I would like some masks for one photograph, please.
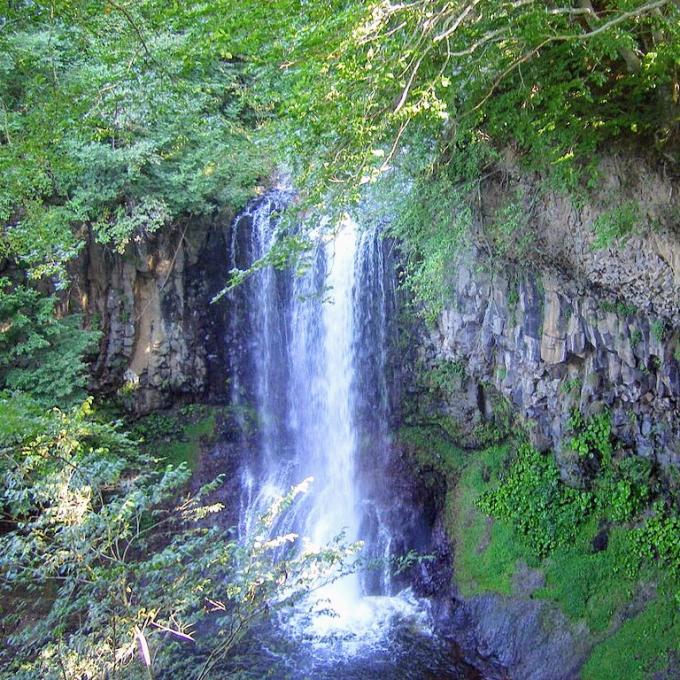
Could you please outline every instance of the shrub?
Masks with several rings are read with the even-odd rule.
[[[609,247],[615,242],[629,237],[641,217],[639,204],[634,201],[625,201],[620,205],[610,210],[603,213],[594,220],[593,227],[595,234],[595,239],[593,243],[593,248],[598,249]]]
[[[574,410],[569,418],[568,427],[573,433],[572,437],[568,440],[568,446],[582,457],[596,458],[605,466],[611,462],[613,450],[611,420],[608,412],[586,418],[577,410]]]
[[[559,472],[552,456],[540,454],[526,443],[519,447],[514,461],[498,488],[483,494],[478,501],[478,508],[497,519],[508,522],[517,530],[534,553],[539,557],[544,557],[557,547],[564,544],[573,538],[579,526],[587,516],[592,504],[592,495],[588,492],[581,491],[567,487],[560,482]]]
[[[81,329],[81,316],[73,314],[59,319],[55,313],[56,298],[42,295],[34,289],[20,285],[15,285],[3,277],[0,281],[0,335],[0,389],[29,391],[34,398],[46,407],[71,405],[84,398],[87,373],[84,358],[96,348],[100,332]]]

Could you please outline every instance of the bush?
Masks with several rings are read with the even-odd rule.
[[[84,357],[96,349],[100,332],[81,329],[81,316],[75,315],[58,318],[55,313],[56,298],[44,296],[34,289],[20,285],[14,285],[7,279],[0,279],[0,327],[4,330],[0,335],[0,389],[30,391],[32,397],[45,407],[71,405],[84,398],[87,373]]]
[[[592,505],[592,494],[567,487],[560,482],[559,472],[551,455],[542,455],[527,444],[522,444],[518,449],[516,458],[498,488],[483,494],[478,501],[478,508],[497,519],[508,522],[517,530],[534,553],[539,557],[544,557],[557,547],[566,543],[573,538],[580,525],[587,517]]]
[[[652,510],[653,514],[645,521],[643,525],[631,531],[630,542],[630,557],[629,568],[636,570],[641,562],[659,561],[675,579],[680,577],[680,516],[667,508],[660,502],[656,502]]]
[[[157,471],[150,458],[140,453],[131,439],[111,425],[94,420],[90,400],[82,405],[69,411],[15,413],[13,431],[4,433],[0,468],[5,484],[0,496],[6,527],[0,538],[0,587],[18,604],[4,614],[2,625],[13,632],[0,655],[0,678],[20,680],[74,677],[140,677],[144,666],[168,672],[179,652],[176,646],[195,640],[194,626],[203,619],[212,635],[199,639],[204,656],[195,669],[201,677],[232,648],[251,627],[271,611],[297,601],[316,587],[354,568],[353,556],[360,546],[346,544],[341,537],[319,549],[300,549],[296,534],[282,535],[271,529],[305,486],[301,485],[275,504],[243,544],[233,539],[234,533],[205,518],[221,510],[221,505],[208,503],[209,494],[218,487],[220,479],[203,487],[193,496],[181,491],[190,474],[185,465]],[[47,611],[37,611],[36,600],[47,602]]]
[[[584,458],[596,459],[605,466],[611,462],[613,450],[611,420],[610,415],[606,412],[586,419],[578,410],[572,412],[567,427],[574,433],[567,443],[570,448]]]

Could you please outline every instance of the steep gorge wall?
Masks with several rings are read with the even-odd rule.
[[[141,414],[179,402],[210,398],[223,394],[226,388],[224,333],[227,311],[225,302],[211,304],[212,297],[221,289],[227,277],[227,234],[232,215],[226,214],[207,220],[189,221],[130,244],[122,254],[115,253],[90,238],[77,265],[71,297],[73,305],[82,309],[92,325],[100,327],[103,333],[100,350],[92,371],[91,387],[100,393],[118,395],[130,411]]]
[[[578,472],[571,453],[563,445],[570,411],[577,408],[587,415],[610,410],[617,439],[635,454],[651,458],[662,466],[680,465],[680,199],[680,184],[634,160],[608,159],[602,166],[603,186],[585,206],[539,189],[539,178],[530,178],[506,166],[504,181],[489,180],[482,189],[477,226],[480,237],[498,206],[520,186],[528,206],[525,233],[516,235],[531,244],[523,259],[491,260],[481,244],[463,254],[451,268],[449,299],[433,330],[424,336],[420,354],[426,365],[445,360],[462,362],[468,379],[462,395],[454,396],[447,408],[452,416],[468,422],[485,417],[484,389],[490,386],[505,396],[528,424],[533,443],[542,449],[555,448],[565,479]],[[593,222],[616,195],[639,203],[643,222],[628,240],[595,250]]]
[[[680,465],[680,183],[639,161],[610,158],[602,164],[602,189],[583,205],[541,188],[541,178],[526,176],[510,162],[481,186],[473,243],[450,267],[445,307],[432,328],[419,327],[418,339],[411,347],[412,365],[403,372],[406,425],[435,428],[471,464],[509,409],[523,421],[535,447],[553,450],[563,481],[578,487],[587,484],[578,454],[570,450],[569,418],[574,409],[588,415],[609,411],[618,448],[625,454],[647,457],[668,481]],[[432,478],[440,481],[429,504],[439,508],[432,531],[433,574],[428,577],[442,632],[454,639],[488,678],[523,678],[535,680],[569,680],[578,677],[597,645],[646,608],[651,596],[643,589],[613,617],[606,632],[596,633],[582,620],[569,619],[557,604],[533,593],[546,585],[545,572],[517,562],[508,594],[484,589],[463,594],[470,584],[457,581],[455,556],[464,549],[457,542],[474,531],[471,517],[463,513],[457,520],[450,513],[462,512],[461,496],[469,491],[433,444],[425,443],[425,462],[414,461],[417,484]],[[627,241],[596,250],[593,223],[617,197],[638,202],[643,220]],[[492,257],[490,245],[498,209],[519,194],[523,195],[525,219],[505,257]],[[494,522],[488,517],[480,541],[473,550],[483,565]],[[654,677],[677,677],[677,666],[671,659],[668,669]],[[450,368],[443,383],[430,380],[444,366]]]

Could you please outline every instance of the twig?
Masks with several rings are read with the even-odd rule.
[[[128,10],[124,7],[113,0],[107,0],[108,4],[117,11],[120,12],[135,32],[144,51],[149,58],[160,70],[160,71],[173,80],[172,76],[158,60],[154,56],[149,49],[141,30]]]

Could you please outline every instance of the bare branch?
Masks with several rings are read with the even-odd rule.
[[[482,0],[474,0],[471,4],[467,6],[454,22],[452,26],[442,33],[436,36],[433,40],[436,43],[448,37],[454,33],[469,14]]]

